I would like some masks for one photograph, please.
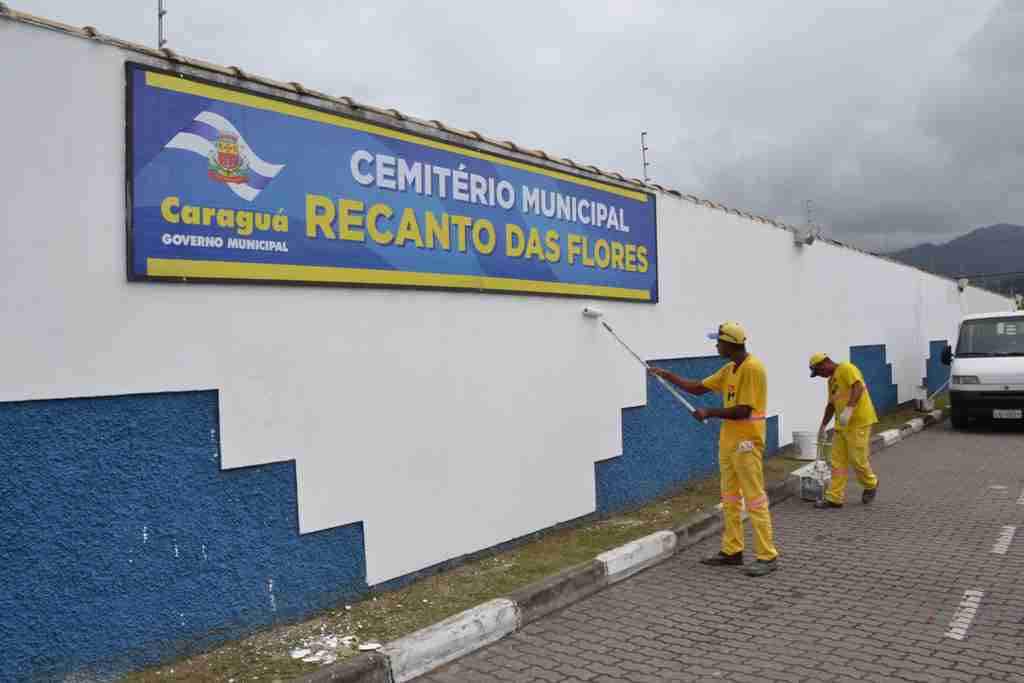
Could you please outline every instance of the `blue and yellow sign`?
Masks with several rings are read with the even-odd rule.
[[[579,296],[657,302],[656,202],[653,195],[266,96],[131,64],[128,69],[129,278],[213,281],[258,281],[441,288]]]

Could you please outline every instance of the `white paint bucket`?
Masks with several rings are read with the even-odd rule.
[[[797,447],[797,459],[804,460],[813,460],[816,458],[817,446],[817,432],[794,431],[794,441]]]
[[[927,386],[919,386],[915,388],[915,397],[914,399],[915,409],[921,412],[929,412],[934,409],[934,402],[928,395]]]

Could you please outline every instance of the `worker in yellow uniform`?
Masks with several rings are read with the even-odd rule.
[[[649,372],[663,378],[691,394],[699,395],[712,391],[723,395],[724,408],[697,408],[693,416],[703,423],[708,417],[722,419],[719,438],[720,489],[725,525],[720,553],[701,561],[710,566],[734,566],[743,564],[744,538],[741,514],[741,500],[745,500],[754,533],[756,561],[746,570],[749,576],[763,576],[776,570],[778,553],[773,543],[773,530],[764,483],[762,458],[766,439],[767,378],[764,363],[746,351],[746,333],[740,325],[729,321],[708,336],[717,341],[718,354],[730,361],[714,374],[700,381],[681,377],[664,369],[652,367]]]
[[[815,353],[809,358],[811,377],[819,376],[828,378],[827,401],[818,439],[824,442],[829,422],[835,414],[836,424],[832,452],[831,483],[823,501],[815,504],[821,508],[842,508],[845,498],[845,492],[851,464],[863,489],[862,502],[867,504],[873,501],[877,493],[878,480],[869,463],[871,428],[878,420],[871,398],[860,370],[850,362],[836,364],[824,353]]]

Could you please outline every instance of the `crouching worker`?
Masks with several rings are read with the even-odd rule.
[[[713,391],[723,396],[724,408],[696,408],[694,417],[703,422],[709,417],[723,420],[720,429],[719,446],[720,485],[725,525],[720,553],[701,562],[713,566],[743,565],[744,537],[741,515],[741,500],[745,500],[754,533],[756,561],[746,570],[749,576],[763,576],[776,570],[778,553],[773,543],[773,530],[764,483],[762,458],[766,436],[765,415],[767,404],[767,379],[764,364],[746,350],[746,333],[737,323],[724,323],[710,337],[717,341],[718,354],[730,361],[713,375],[701,381],[684,378],[666,370],[652,367],[650,373],[661,377],[691,394],[698,395]]]
[[[824,500],[815,504],[822,509],[839,508],[843,506],[851,464],[863,489],[862,502],[867,504],[874,500],[877,492],[878,480],[869,463],[871,428],[878,420],[872,401],[861,373],[855,365],[849,362],[836,364],[825,353],[816,353],[809,358],[811,377],[819,376],[828,378],[827,402],[819,433],[819,440],[825,440],[828,425],[835,414],[836,424],[832,450],[831,482]]]

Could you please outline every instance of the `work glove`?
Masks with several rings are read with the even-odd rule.
[[[845,427],[849,422],[853,413],[853,408],[849,407],[845,407],[838,417],[838,422],[840,425]]]

